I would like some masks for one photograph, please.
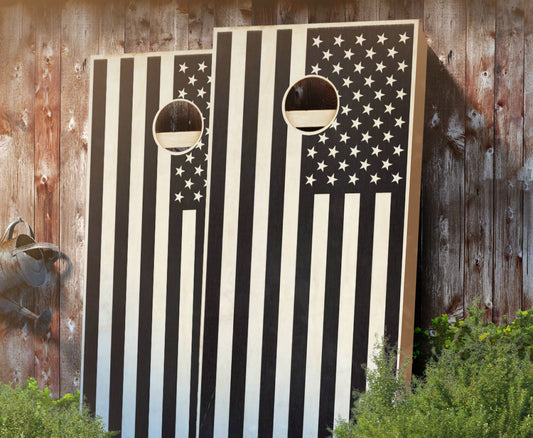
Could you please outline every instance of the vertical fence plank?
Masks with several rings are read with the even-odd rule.
[[[124,51],[127,53],[137,53],[149,51],[150,31],[150,0],[132,0],[127,3],[125,14],[125,38]]]
[[[60,236],[59,181],[60,73],[61,11],[58,1],[35,7],[36,42],[35,53],[35,102],[34,106],[35,116],[35,232],[38,240],[59,244]],[[35,376],[40,387],[48,386],[56,398],[60,391],[60,366],[59,362],[60,316],[59,284],[56,268],[52,267],[46,284],[37,291],[35,302],[36,313],[49,309],[52,313],[52,321],[49,331],[42,336],[35,336]]]
[[[283,24],[304,23],[308,23],[308,3],[304,0],[277,0],[277,11],[276,24]]]
[[[115,0],[111,2],[107,0],[99,0],[100,4],[99,11],[99,54],[118,54],[124,52],[125,42],[125,0]]]
[[[345,13],[347,21],[371,21],[379,19],[379,2],[374,0],[362,0],[358,1],[354,0],[347,0],[345,3]]]
[[[12,2],[0,7],[0,52],[2,56],[0,91],[0,158],[2,162],[0,169],[0,179],[2,183],[0,194],[0,227],[5,227],[13,219],[20,216],[32,224],[34,211],[34,135],[33,98],[35,63],[35,36],[31,10],[25,4]],[[22,383],[29,377],[34,375],[34,339],[32,322],[14,313],[9,315],[0,313],[0,381],[5,382]],[[12,299],[33,309],[33,290],[22,290],[8,294]],[[22,227],[15,232],[25,232]]]
[[[492,218],[493,204],[494,163],[493,159],[494,143],[494,109],[495,1],[475,0],[467,2],[466,81],[465,89],[466,97],[465,177],[465,262],[464,305],[469,306],[476,297],[490,309],[492,301],[493,279],[493,222]]]
[[[188,25],[187,2],[182,0],[181,1],[171,0],[152,0],[150,14],[150,51],[162,51],[187,49],[188,45]]]
[[[213,31],[214,21],[214,0],[189,0],[188,10],[189,14],[189,49],[208,49],[212,48]]]
[[[494,279],[495,285],[493,318],[498,321],[504,315],[513,316],[520,307],[522,286],[522,191],[516,173],[523,164],[523,88],[524,72],[523,67],[524,57],[523,48],[524,2],[520,0],[511,0],[506,2],[498,2],[496,10],[496,72],[495,101],[496,105],[495,124],[495,153],[494,236]]]
[[[219,27],[232,26],[245,26],[251,24],[251,10],[247,10],[248,3],[244,2],[245,9],[241,9],[242,4],[242,0],[216,0],[214,3],[215,7],[214,20],[215,26]]]
[[[271,0],[253,0],[252,5],[252,25],[268,25],[275,24],[276,20],[276,13],[275,2]]]
[[[326,3],[320,0],[308,0],[309,10],[309,23],[332,22],[342,22],[346,20],[345,11],[345,7],[344,0],[331,0]]]
[[[465,127],[464,104],[466,15],[465,10],[465,0],[446,1],[442,0],[427,0],[424,5],[424,28],[429,37],[428,41],[433,51],[428,58],[428,82],[426,90],[426,124],[424,134],[424,153],[422,177],[422,215],[421,284],[420,306],[424,311],[421,318],[422,325],[427,325],[432,317],[441,313],[448,313],[454,316],[462,316],[463,312],[464,244],[464,192],[464,143]]]
[[[61,313],[60,340],[61,393],[72,392],[80,388],[84,290],[85,254],[86,187],[87,181],[87,158],[89,127],[89,107],[90,55],[98,54],[98,40],[99,28],[98,5],[93,2],[74,0],[65,3],[62,10],[61,59],[61,86],[60,183],[60,246],[66,258],[60,263],[61,275]]]

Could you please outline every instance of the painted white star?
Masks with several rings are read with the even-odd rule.
[[[354,71],[358,73],[361,73],[364,68],[364,65],[363,67],[360,61],[358,64],[354,64]]]
[[[365,159],[365,160],[360,163],[361,165],[361,169],[365,170],[366,172],[367,170],[370,165],[371,164],[367,162],[369,161]]]
[[[341,138],[340,141],[346,144],[347,140],[351,139],[350,138],[347,134],[346,132],[343,134],[341,134]]]
[[[392,104],[387,104],[389,105],[385,105],[385,113],[387,113],[391,114],[394,109],[395,109]]]
[[[197,175],[201,175],[203,171],[203,169],[200,164],[200,166],[195,167],[195,174]]]
[[[327,184],[331,184],[333,187],[334,183],[339,179],[335,178],[335,174],[334,173],[326,178],[328,178],[328,180]]]
[[[185,62],[184,63],[179,65],[180,68],[179,69],[180,72],[187,72],[185,71],[189,68],[188,67]]]
[[[393,86],[394,82],[396,82],[396,80],[392,74],[391,76],[387,76],[387,85]]]
[[[394,60],[395,55],[398,53],[395,49],[395,47],[390,48],[392,49],[386,49],[388,50],[388,54],[387,57],[392,57]]]
[[[350,86],[353,82],[354,81],[351,81],[350,77],[348,77],[343,79],[343,86],[345,86],[349,88]]]
[[[334,119],[331,123],[330,127],[334,129],[335,130],[337,130],[337,128],[339,124],[340,123],[336,120],[338,119]]]
[[[375,91],[375,99],[379,100],[379,102],[384,95],[385,97],[385,95],[380,89],[379,91]]]
[[[374,156],[378,157],[380,152],[383,151],[378,147],[380,146],[376,146],[372,147],[372,155],[376,155]]]
[[[352,120],[352,126],[350,127],[357,129],[358,129],[358,128],[361,124],[361,123],[357,117],[355,120]]]
[[[373,82],[375,82],[372,78],[371,76],[367,76],[369,77],[365,78],[365,86],[367,86],[371,87]]]
[[[186,93],[185,88],[184,88],[178,91],[178,98],[183,99],[184,99],[187,94],[187,91]]]
[[[357,157],[357,156],[360,151],[358,147],[359,146],[355,146],[349,149],[351,150],[350,156],[352,156]]]
[[[353,98],[358,101],[359,101],[362,96],[363,96],[360,92],[360,90],[356,91],[358,92],[353,92]]]
[[[344,42],[343,38],[342,40],[342,35],[337,36],[339,37],[334,37],[335,40],[334,45],[338,45],[340,47],[343,41]]]
[[[369,103],[368,105],[364,105],[363,108],[364,108],[363,113],[369,115],[370,115],[370,113],[373,109]]]
[[[407,67],[407,64],[403,61],[398,63],[398,70],[401,70],[403,73]]]
[[[314,147],[313,147],[309,149],[307,149],[308,153],[307,157],[311,157],[313,160],[316,153],[317,153]]]
[[[320,35],[319,34],[316,38],[312,38],[313,40],[313,46],[320,47],[320,45],[323,41],[320,39]]]
[[[405,121],[400,117],[401,118],[395,118],[396,124],[395,122],[395,126],[399,127],[401,128],[404,123],[405,125]]]
[[[320,134],[319,137],[319,142],[325,144],[325,143],[328,139],[328,138],[325,133],[324,134]]]
[[[190,84],[194,86],[194,85],[197,80],[193,74],[192,76],[188,77],[188,84]]]
[[[200,202],[200,201],[203,196],[199,190],[198,192],[194,193],[194,201],[196,201]]]
[[[376,71],[381,72],[387,67],[381,62],[378,63],[376,63]]]
[[[207,102],[206,103],[206,109],[210,109],[211,107],[211,102],[209,101]]]
[[[325,59],[329,61],[329,59],[332,55],[329,50],[328,48],[328,50],[323,52],[323,59]]]
[[[364,41],[366,41],[366,40],[363,35],[364,34],[360,34],[362,35],[356,36],[356,44],[358,44],[362,46]]]
[[[194,184],[191,179],[189,179],[185,181],[185,184],[186,188],[191,189],[193,184]]]
[[[212,80],[211,75],[208,75],[207,78],[207,83],[210,84],[211,82],[211,78]]]
[[[390,143],[390,141],[393,137],[390,133],[390,131],[386,131],[388,132],[384,133],[384,141],[386,141]]]
[[[344,159],[342,162],[339,162],[339,170],[343,170],[344,171],[348,166],[348,165]]]
[[[331,148],[329,148],[329,152],[328,156],[333,156],[334,159],[338,153],[338,152],[335,146]]]
[[[342,106],[342,114],[348,115],[348,114],[351,110],[352,109],[348,106],[350,105],[344,105],[346,106]]]
[[[403,152],[403,150],[399,144],[397,147],[394,147],[394,153],[392,154],[400,156],[401,152]]]
[[[207,187],[207,179],[204,179],[204,187]]]
[[[400,176],[399,173],[395,173],[397,174],[393,174],[393,178],[392,182],[399,184],[400,180],[404,178]]]
[[[318,74],[321,69],[319,66],[318,62],[316,65],[312,66],[312,74],[318,75]]]
[[[380,35],[378,35],[378,43],[384,44],[386,40],[388,40],[387,36],[386,38],[384,33]]]
[[[387,160],[383,161],[382,162],[382,168],[386,169],[387,171],[388,169],[392,164],[392,162],[391,164],[388,158]]]
[[[379,130],[380,126],[384,123],[380,120],[379,116],[378,118],[373,120],[374,124],[373,127],[377,127]]]
[[[318,163],[317,162],[318,166],[317,170],[319,170],[323,172],[324,172],[325,168],[328,167],[324,162],[325,161],[322,161]]]
[[[175,193],[175,201],[177,201],[181,203],[181,202],[184,197],[181,193],[180,191],[179,193]]]
[[[399,98],[400,100],[404,100],[403,99],[406,95],[407,94],[403,91],[403,87],[401,90],[397,91],[397,98]]]
[[[197,90],[198,94],[198,98],[199,97],[203,98],[206,93],[202,87],[201,89]]]
[[[351,60],[351,57],[355,54],[351,51],[351,47],[350,49],[344,51],[345,55],[344,58],[346,58],[350,60]]]
[[[365,57],[372,59],[373,57],[373,56],[377,53],[373,51],[373,47],[370,47],[372,48],[366,50],[367,55]]]
[[[204,144],[201,139],[197,142],[197,146],[200,150],[204,145]]]
[[[349,183],[355,185],[356,183],[359,179],[356,175],[355,172],[353,175],[349,176]]]
[[[402,33],[404,34],[399,34],[400,40],[399,38],[399,42],[404,43],[405,45],[406,41],[411,37],[407,36],[407,32]]]
[[[194,158],[194,156],[193,155],[189,153],[189,154],[186,155],[186,161],[190,163],[192,163],[192,162]]]
[[[180,176],[181,177],[184,171],[181,165],[180,167],[176,168],[176,176]]]
[[[335,73],[339,74],[340,72],[343,68],[344,67],[341,67],[340,63],[337,63],[337,64],[333,66],[333,73]]]
[[[203,60],[201,64],[200,62],[198,65],[198,70],[202,72],[204,72],[204,71],[207,67],[207,66]]]
[[[312,173],[310,176],[306,176],[307,182],[306,180],[306,185],[309,184],[311,186],[313,186],[313,184],[316,180],[313,175]]]
[[[206,135],[210,135],[210,132],[209,127],[206,127],[205,129],[205,133]]]
[[[371,183],[377,184],[377,182],[381,179],[377,174],[377,173],[373,175],[371,175]]]
[[[366,141],[364,142],[368,143],[370,138],[372,138],[369,134],[368,130],[366,133],[362,134],[362,141]]]

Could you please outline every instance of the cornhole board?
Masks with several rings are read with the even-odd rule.
[[[336,417],[349,418],[352,389],[365,390],[364,363],[372,367],[372,348],[383,335],[410,354],[412,343],[416,271],[426,56],[426,44],[418,21],[381,22],[224,28],[214,29],[213,100],[209,146],[208,212],[201,382],[198,431],[200,437],[325,437]],[[305,103],[306,86],[300,85],[290,92],[291,86],[308,75],[334,87],[334,106],[287,105],[291,94]],[[332,115],[334,119],[314,134],[301,131]]]
[[[82,391],[92,409],[103,418],[110,430],[120,429],[123,437],[167,436],[186,437],[195,436],[199,359],[201,293],[204,232],[211,56],[211,51],[191,51],[115,56],[97,56],[92,59],[89,184],[87,208],[87,249],[85,315],[82,381]],[[194,132],[159,132],[153,122],[160,109],[175,99],[191,101],[203,116],[205,129],[192,129],[201,137],[196,147],[186,154],[180,148]],[[172,144],[174,154],[155,143],[155,136],[161,134]]]

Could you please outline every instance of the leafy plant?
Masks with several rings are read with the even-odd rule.
[[[22,388],[19,386],[14,388],[10,385],[0,383],[0,437],[19,438],[72,437],[84,437],[91,438],[113,436],[105,431],[105,425],[97,418],[92,417],[86,407],[80,404],[79,390],[76,395],[66,394],[61,398],[53,399],[48,388],[40,390],[35,379],[29,378]]]
[[[366,393],[357,395],[351,420],[339,420],[333,434],[335,438],[363,437],[533,437],[533,309],[519,312],[514,322],[499,325],[483,322],[483,310],[475,307],[469,309],[469,317],[452,325],[446,317],[437,318],[433,334],[432,357],[427,366],[424,378],[415,380],[410,384],[405,383],[405,372],[395,373],[396,353],[382,346],[375,357],[376,369],[367,372],[369,389]]]

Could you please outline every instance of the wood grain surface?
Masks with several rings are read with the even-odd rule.
[[[0,52],[3,62],[0,66],[0,177],[4,183],[0,196],[0,227],[5,227],[13,217],[21,216],[35,226],[37,238],[57,244],[63,253],[46,286],[34,291],[18,291],[11,296],[37,313],[48,307],[54,313],[50,330],[43,336],[35,337],[30,322],[15,314],[0,313],[0,381],[20,382],[35,375],[41,385],[49,385],[54,395],[77,390],[80,382],[85,246],[87,153],[89,118],[90,55],[212,48],[213,26],[230,26],[420,18],[429,44],[418,284],[417,322],[424,326],[443,311],[460,318],[475,297],[492,310],[487,316],[497,321],[533,304],[533,109],[533,6],[529,0],[451,0],[294,0],[49,0],[42,2],[16,0],[0,4]]]

